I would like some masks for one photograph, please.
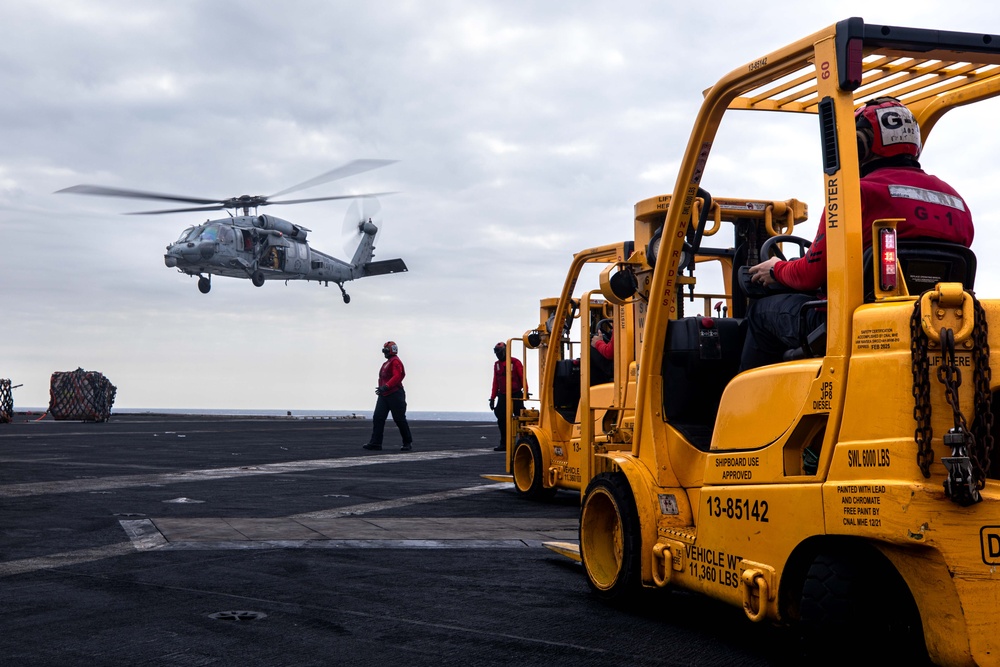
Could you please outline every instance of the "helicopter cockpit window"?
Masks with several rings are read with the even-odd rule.
[[[215,225],[209,225],[203,229],[199,237],[200,241],[214,242],[219,240],[219,226]]]
[[[182,232],[177,241],[178,243],[182,243],[188,240],[196,229],[196,227],[189,227]]]
[[[219,240],[223,243],[228,244],[232,244],[234,240],[234,233],[232,228],[228,226],[219,226]]]

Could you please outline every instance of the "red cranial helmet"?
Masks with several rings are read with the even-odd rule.
[[[397,344],[393,341],[388,341],[383,344],[382,353],[390,356],[398,354],[398,348]]]
[[[868,101],[855,111],[855,117],[859,158],[861,164],[874,160],[902,155],[909,155],[915,158],[921,153],[921,139],[919,126],[911,111],[895,97],[880,97]]]

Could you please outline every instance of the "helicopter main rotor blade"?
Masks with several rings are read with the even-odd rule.
[[[267,201],[266,205],[295,204],[321,201],[347,199],[359,199],[372,198],[387,195],[396,194],[393,192],[384,192],[380,193],[375,193],[357,194],[333,196],[292,200],[274,201]]]
[[[123,213],[123,215],[151,215],[172,213],[185,212],[213,211],[231,208],[225,205],[217,205],[215,206],[194,207],[162,210],[127,212]]]
[[[316,177],[272,195],[268,199],[311,187],[375,169],[397,162],[397,160],[361,159],[352,161]]]
[[[143,215],[222,210],[243,208],[245,212],[249,209],[272,204],[293,204],[344,199],[354,199],[394,194],[390,192],[343,195],[280,201],[268,201],[274,197],[392,164],[397,160],[362,159],[352,161],[321,175],[271,196],[245,195],[223,199],[208,199],[129,189],[83,184],[58,190],[57,193],[65,193],[117,197],[200,204],[204,206],[125,213],[129,215]]]
[[[59,190],[55,193],[65,193],[132,198],[204,204],[221,204],[225,200],[197,198],[134,190],[82,184]]]
[[[395,194],[393,191],[383,193],[373,193],[353,195],[347,195],[279,201],[262,201],[251,203],[250,206],[260,206],[303,203],[332,200],[373,198],[377,196]],[[161,210],[129,212],[124,215],[146,215],[220,210],[240,207],[244,204],[233,204],[231,200],[228,200],[219,205]]]

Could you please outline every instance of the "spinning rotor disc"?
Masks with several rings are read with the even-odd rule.
[[[200,206],[134,212],[126,213],[132,215],[161,214],[183,212],[208,211],[230,209],[243,209],[247,211],[251,208],[270,205],[283,205],[364,197],[391,194],[391,192],[341,195],[290,200],[270,201],[274,197],[287,194],[382,167],[397,162],[394,160],[361,159],[352,161],[318,176],[271,195],[243,195],[222,199],[211,199],[84,184],[70,187],[57,191],[57,193],[67,193],[189,203]]]
[[[342,230],[342,242],[345,252],[349,254],[353,253],[364,233],[363,228],[364,223],[370,221],[378,228],[375,238],[376,242],[381,234],[382,228],[381,205],[374,196],[362,196],[352,201],[345,215]]]

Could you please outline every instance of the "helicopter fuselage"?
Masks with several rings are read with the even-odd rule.
[[[225,219],[213,220],[187,228],[176,241],[168,246],[164,257],[165,265],[192,276],[217,275],[238,278],[262,277],[266,280],[310,280],[339,283],[361,276],[360,268],[309,247],[306,238],[308,230],[282,219],[267,215],[237,216]]]

